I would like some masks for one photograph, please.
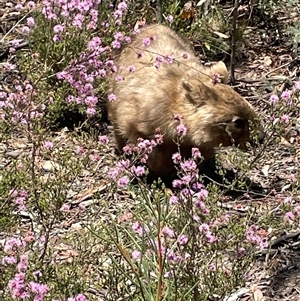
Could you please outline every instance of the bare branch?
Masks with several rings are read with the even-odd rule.
[[[231,80],[232,84],[235,84],[235,63],[236,45],[236,35],[237,37],[236,30],[236,26],[237,14],[239,2],[238,0],[235,0],[234,5],[233,15],[232,34],[231,51],[231,55],[230,70]]]
[[[162,9],[161,0],[156,0],[156,18],[159,24],[160,23],[162,22]]]

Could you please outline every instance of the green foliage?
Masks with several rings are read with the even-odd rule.
[[[57,78],[57,75],[64,70],[71,73],[74,80],[78,80],[78,75],[69,69],[86,63],[86,59],[82,58],[86,52],[88,56],[88,41],[94,36],[100,36],[103,47],[110,44],[113,38],[111,32],[115,29],[111,27],[107,29],[101,25],[101,17],[98,24],[101,29],[97,32],[87,28],[87,21],[83,24],[81,29],[77,28],[66,21],[67,19],[59,15],[55,21],[47,18],[40,12],[34,12],[35,26],[31,31],[29,37],[31,46],[28,53],[23,54],[19,58],[20,67],[23,73],[28,75],[27,79],[33,84],[35,89],[42,92],[33,96],[32,100],[37,105],[42,104],[46,106],[46,117],[43,121],[43,127],[58,127],[66,125],[71,127],[87,119],[86,110],[86,106],[83,101],[79,102],[71,102],[67,101],[67,96],[81,97],[71,84],[66,81]],[[101,101],[106,93],[107,87],[104,79],[98,77],[94,83],[94,91]],[[99,15],[106,19],[112,17],[105,1],[99,7]],[[56,34],[54,28],[61,25],[65,27],[57,42]],[[95,116],[96,119],[100,120],[102,115],[101,106],[99,106]],[[104,61],[108,53],[105,53],[101,57]],[[90,66],[89,72],[93,71]]]
[[[287,33],[292,37],[293,45],[293,51],[295,56],[299,55],[298,54],[298,47],[300,40],[300,22],[297,17],[296,19],[295,17],[295,22],[294,20],[293,25],[288,27],[287,29]],[[287,1],[287,6],[294,11],[294,15],[297,16],[299,15],[300,10],[298,6],[298,1],[290,0]]]
[[[112,262],[105,276],[105,284],[108,288],[107,300],[115,300],[124,296],[132,296],[131,300],[208,300],[210,295],[217,295],[222,298],[236,287],[243,285],[243,276],[251,258],[250,251],[246,257],[238,259],[233,255],[234,251],[239,249],[244,238],[244,226],[247,218],[239,220],[234,218],[222,226],[222,218],[226,218],[224,211],[217,206],[219,191],[214,187],[210,187],[210,193],[207,201],[210,211],[208,216],[202,215],[198,221],[194,219],[196,213],[193,209],[192,199],[188,197],[185,203],[178,205],[170,205],[170,196],[167,192],[153,186],[149,189],[142,184],[132,188],[135,208],[130,219],[119,224],[112,214],[107,222],[101,226],[90,228],[91,232],[100,238],[108,250],[114,245],[116,249],[106,252]],[[207,243],[206,239],[199,232],[200,223],[209,223],[213,220],[221,222],[214,233],[218,238],[218,243]],[[188,237],[188,242],[182,245],[178,244],[178,238],[184,236]],[[167,227],[176,233],[168,235],[164,232]],[[121,209],[117,216],[122,216],[125,212]],[[176,262],[176,257],[182,255],[181,260]],[[105,213],[109,215],[109,207]],[[117,252],[121,257],[115,256]],[[119,284],[117,288],[113,283]],[[102,231],[106,228],[106,233]]]
[[[272,17],[272,15],[276,9],[282,1],[272,0],[258,0],[256,4],[256,6],[261,15],[262,18],[265,19]]]
[[[1,211],[0,218],[0,228],[4,231],[10,232],[10,229],[16,225],[18,221],[18,216],[14,212],[16,207],[12,203],[12,198],[11,196],[13,192],[12,187],[20,187],[23,183],[26,178],[26,174],[18,170],[17,165],[15,160],[12,160],[8,165],[6,169],[1,173],[0,178],[0,213]]]

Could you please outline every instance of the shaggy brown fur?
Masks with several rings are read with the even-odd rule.
[[[187,133],[181,145],[181,152],[183,156],[190,157],[192,147],[198,147],[206,160],[213,155],[214,147],[232,145],[232,141],[242,149],[246,149],[246,143],[250,141],[249,132],[249,121],[255,121],[256,115],[252,106],[230,87],[224,84],[214,84],[212,78],[216,72],[221,74],[223,83],[227,82],[228,75],[226,67],[223,62],[219,62],[210,67],[203,66],[195,56],[189,43],[167,27],[160,25],[151,25],[144,28],[122,52],[116,57],[115,61],[118,71],[112,74],[110,82],[110,93],[116,94],[116,100],[108,103],[108,115],[114,126],[114,133],[118,151],[121,153],[126,143],[135,143],[139,137],[150,139],[154,137],[155,131],[158,127],[164,135],[164,144],[155,147],[147,162],[149,169],[160,176],[174,175],[174,168],[171,157],[173,153],[177,151],[177,147],[173,141],[177,139],[176,129],[178,122],[174,120],[174,114],[182,115],[183,122],[187,129]],[[154,66],[158,54],[164,57],[171,55],[175,58],[174,63],[161,62],[159,69]],[[143,44],[143,38],[150,38],[151,42],[148,47]],[[134,72],[128,72],[127,68],[132,65],[136,66]],[[123,76],[124,80],[115,81],[117,75]],[[188,54],[188,58],[183,58],[183,53]]]

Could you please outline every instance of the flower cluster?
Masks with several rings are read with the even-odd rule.
[[[183,117],[177,114],[175,114],[174,117],[175,122],[179,123],[178,124],[176,128],[177,134],[179,138],[184,137],[187,133],[187,129],[184,124],[183,121]]]
[[[268,247],[268,233],[264,230],[255,225],[249,227],[246,232],[246,237],[245,242],[253,244],[257,246],[257,248],[262,249],[264,249]]]
[[[142,256],[148,257],[148,260],[157,256],[166,257],[166,263],[172,266],[180,264],[185,265],[190,257],[190,254],[186,252],[186,246],[188,242],[188,237],[182,233],[179,236],[175,231],[175,230],[166,225],[162,228],[160,233],[158,233],[160,239],[153,239],[153,228],[150,232],[149,227],[142,225],[139,221],[132,223],[132,228],[135,234],[147,240],[146,244],[147,248],[143,251],[139,250],[132,250],[132,256],[133,260],[138,261],[142,260]],[[154,221],[152,224],[154,225]]]
[[[212,83],[213,81],[213,85],[215,85],[221,82],[220,78],[220,74],[219,73],[215,73],[213,76]]]
[[[158,128],[154,138],[155,139],[145,139],[139,138],[136,145],[126,145],[123,150],[125,156],[130,156],[134,159],[131,161],[128,159],[125,160],[123,159],[118,162],[116,167],[109,170],[108,175],[112,180],[116,182],[119,188],[124,188],[130,183],[130,178],[135,177],[141,177],[147,174],[147,170],[145,165],[149,156],[155,147],[163,143],[163,136],[159,132]],[[136,163],[139,162],[139,164]]]
[[[52,29],[52,39],[54,43],[63,45],[68,58],[69,54],[68,46],[79,40],[82,34],[91,32],[90,37],[92,38],[86,42],[86,37],[82,36],[83,43],[86,43],[86,48],[82,50],[78,57],[73,57],[68,66],[57,72],[56,75],[59,80],[66,81],[73,89],[73,93],[66,96],[66,102],[78,105],[83,105],[86,109],[87,116],[95,115],[99,100],[99,96],[95,93],[99,84],[99,79],[106,77],[108,71],[116,72],[116,68],[112,60],[109,58],[111,49],[117,49],[121,47],[122,43],[128,43],[132,40],[118,29],[122,24],[122,18],[128,7],[128,1],[122,1],[113,9],[109,6],[107,11],[110,12],[115,20],[115,25],[110,28],[110,15],[100,16],[102,10],[99,6],[104,4],[99,0],[86,0],[82,1],[70,0],[44,0],[42,3],[42,12]],[[27,18],[27,25],[23,28],[23,32],[29,34],[35,30],[39,30],[38,25],[33,17]],[[95,29],[101,27],[101,32],[99,36],[94,34]],[[29,3],[25,9],[34,9],[35,5]],[[22,119],[22,123],[26,121],[26,117],[18,116],[13,118]],[[105,38],[110,36],[115,39],[111,42]],[[134,67],[130,67],[130,72],[134,72]],[[10,52],[14,51],[13,44]],[[18,9],[25,8],[19,5]],[[53,48],[58,48],[54,44]]]
[[[284,218],[285,222],[286,222],[292,225],[295,224],[295,226],[300,219],[300,205],[294,204],[294,199],[293,201],[292,197],[286,197],[284,200],[284,204],[288,206],[289,210],[289,211],[285,213]]]
[[[13,124],[28,124],[34,120],[39,119],[44,116],[44,112],[46,108],[46,104],[36,104],[34,101],[34,97],[36,94],[31,84],[25,81],[25,85],[15,85],[15,92],[8,93],[3,91],[0,92],[0,107],[2,110],[0,114],[0,118],[4,121],[9,122]]]
[[[19,211],[25,210],[25,201],[27,200],[28,196],[28,192],[24,189],[23,188],[18,190],[15,189],[11,190],[9,195],[13,200],[13,201],[18,208]]]
[[[270,104],[274,110],[274,114],[272,117],[274,125],[279,122],[285,127],[293,122],[294,118],[298,118],[299,113],[300,89],[300,81],[297,81],[291,90],[284,90],[280,95],[276,94],[271,95],[269,100]]]
[[[34,237],[29,233],[24,239],[14,238],[7,239],[4,246],[4,251],[7,255],[2,258],[2,264],[7,266],[12,265],[16,265],[17,271],[12,279],[8,283],[8,287],[11,293],[12,298],[19,300],[34,298],[34,300],[38,300],[43,301],[49,290],[48,285],[33,281],[28,280],[29,277],[27,276],[29,267],[29,257],[27,253],[23,253],[28,242],[34,240]],[[39,272],[37,271],[32,274],[34,278]]]
[[[40,283],[39,279],[43,276],[40,270],[36,270],[31,273],[30,270],[30,261],[29,254],[26,250],[29,243],[36,242],[36,238],[32,232],[28,231],[22,238],[7,238],[4,244],[4,255],[2,259],[2,265],[10,268],[15,266],[16,272],[11,280],[9,280],[7,286],[10,292],[12,299],[17,300],[29,300],[42,301],[48,299],[48,294],[51,290],[47,284]],[[77,296],[68,298],[67,301],[89,301],[83,294],[78,294]],[[44,238],[42,236],[39,243],[44,244]],[[62,301],[57,299],[52,299],[52,301]]]

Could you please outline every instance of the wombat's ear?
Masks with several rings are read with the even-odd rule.
[[[211,68],[210,73],[211,73],[210,75],[212,76],[217,73],[221,74],[220,75],[220,77],[221,83],[225,84],[228,83],[228,71],[226,66],[223,61],[219,61],[217,62],[213,62],[210,68]]]
[[[182,84],[184,89],[188,91],[189,92],[193,92],[194,88],[193,90],[193,85],[189,82],[187,80],[183,79]]]
[[[208,101],[212,101],[218,98],[214,90],[207,85],[201,81],[193,79],[192,79],[188,81],[184,79],[182,81],[182,85],[183,87],[186,91],[185,96],[188,101],[194,105],[198,107],[203,105]]]
[[[193,79],[189,80],[183,79],[182,81],[182,85],[185,90],[190,93],[193,94],[199,93],[199,91],[206,93],[213,92],[211,88],[202,81],[201,81],[197,79]]]

